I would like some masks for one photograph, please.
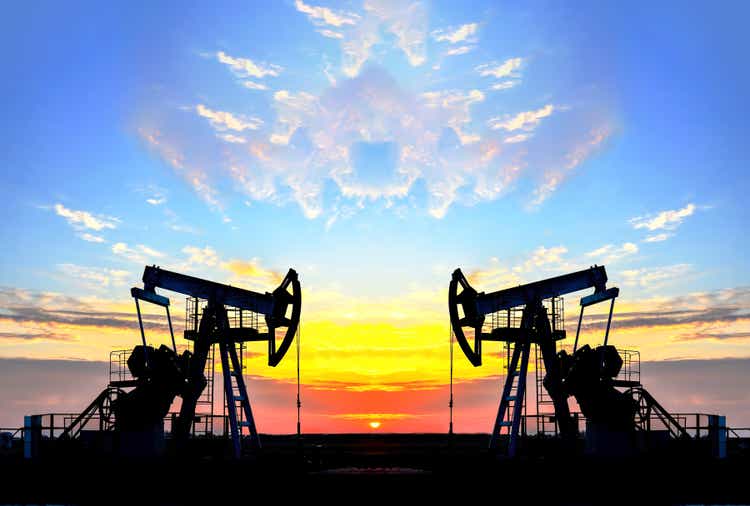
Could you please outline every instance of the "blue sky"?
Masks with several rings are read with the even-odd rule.
[[[736,307],[732,318],[659,329],[653,358],[748,357],[747,291],[748,149],[746,121],[750,80],[743,29],[749,8],[744,2],[700,3],[531,2],[523,4],[492,2],[286,2],[37,3],[7,6],[0,32],[5,53],[0,126],[4,167],[1,178],[0,282],[7,290],[4,313],[12,312],[19,292],[49,310],[44,293],[110,308],[125,302],[145,263],[155,263],[193,274],[270,290],[289,265],[299,270],[307,293],[305,319],[319,323],[347,314],[364,325],[422,318],[443,326],[445,290],[451,270],[460,266],[488,291],[602,262],[632,311],[711,311],[715,304]],[[74,352],[63,341],[45,342],[44,332],[76,334],[75,326],[8,319],[2,333],[11,344],[2,357],[102,359],[80,336]]]

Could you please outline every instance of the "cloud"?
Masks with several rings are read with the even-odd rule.
[[[365,9],[379,19],[387,31],[394,35],[397,45],[404,53],[411,66],[421,66],[426,60],[427,14],[425,4],[419,1],[410,3],[397,0],[366,0]]]
[[[373,47],[383,42],[382,33],[386,32],[393,36],[394,46],[404,53],[410,65],[417,67],[426,62],[427,17],[426,8],[422,2],[405,2],[394,0],[365,0],[364,5],[365,14],[361,21],[342,38],[341,48],[342,52],[342,72],[348,77],[353,78],[359,74],[364,64],[370,58]]]
[[[501,63],[494,62],[477,66],[475,69],[479,74],[480,76],[487,77],[492,76],[496,78],[511,77],[518,77],[517,70],[519,70],[523,63],[523,59],[519,57],[508,59]]]
[[[643,241],[644,242],[661,242],[666,240],[672,236],[672,234],[666,233],[660,233],[658,234],[650,235],[646,237]]]
[[[246,81],[242,81],[242,84],[245,88],[253,90],[266,90],[270,89],[266,85],[249,80],[244,80]]]
[[[625,270],[620,273],[623,279],[624,284],[631,286],[637,286],[644,289],[651,290],[659,288],[678,280],[688,274],[693,270],[692,265],[683,263],[669,266],[652,267],[636,269]]]
[[[196,113],[207,119],[213,128],[220,131],[231,130],[239,132],[246,130],[257,130],[264,122],[259,118],[247,118],[243,116],[235,115],[229,112],[223,111],[214,111],[201,104],[195,106]]]
[[[138,132],[147,143],[153,149],[181,176],[186,180],[200,198],[212,208],[219,211],[223,214],[223,206],[219,199],[217,190],[208,182],[209,176],[207,172],[193,161],[188,159],[183,153],[179,143],[165,137],[159,129],[141,127]]]
[[[646,229],[650,231],[661,230],[674,230],[688,217],[694,214],[697,208],[694,204],[690,203],[683,208],[675,210],[670,210],[662,211],[654,215],[649,215],[633,218],[628,221],[635,229]]]
[[[88,233],[82,233],[78,236],[85,241],[90,242],[97,243],[101,243],[106,242],[105,239],[100,236],[95,235]]]
[[[120,222],[118,218],[102,215],[94,215],[86,211],[70,209],[59,203],[54,205],[55,214],[64,218],[74,229],[79,230],[88,229],[98,231],[106,229],[115,229]]]
[[[558,162],[553,166],[545,170],[542,183],[534,189],[532,199],[528,204],[528,208],[532,209],[539,206],[551,196],[557,189],[562,182],[570,175],[571,171],[588,158],[611,134],[611,129],[607,126],[594,128],[590,131],[586,140],[578,144],[568,151],[562,163]]]
[[[321,24],[339,27],[346,25],[355,25],[359,17],[357,14],[340,11],[336,12],[326,7],[316,6],[306,4],[301,0],[295,0],[295,6],[298,11],[306,14],[311,21],[316,24]]]
[[[442,29],[433,31],[431,34],[436,41],[441,42],[448,42],[452,44],[468,41],[473,41],[472,36],[478,32],[479,27],[478,23],[469,23],[456,28]]]
[[[470,52],[476,48],[476,46],[460,46],[458,47],[449,49],[445,53],[446,56],[454,56],[466,54]]]
[[[327,29],[321,29],[316,31],[325,37],[336,39],[343,39],[343,34],[339,32],[334,31]]]
[[[511,136],[507,137],[502,141],[505,143],[512,144],[526,141],[530,136],[529,134],[518,134]]]
[[[242,260],[234,259],[221,263],[222,269],[230,272],[242,280],[259,281],[277,284],[281,282],[283,278],[281,274],[273,270],[268,269],[262,266],[258,258],[254,258],[250,260]]]
[[[248,140],[243,137],[237,136],[233,134],[218,134],[217,136],[224,141],[229,143],[240,144],[245,144]]]
[[[249,77],[262,78],[269,76],[275,77],[279,75],[283,68],[277,65],[262,63],[257,63],[247,58],[233,57],[221,51],[215,53],[218,61],[228,66],[238,77],[245,78]]]
[[[497,91],[502,90],[506,90],[512,88],[521,82],[520,80],[506,80],[493,84],[490,89]]]
[[[75,282],[97,290],[111,287],[124,286],[128,280],[132,278],[131,272],[117,269],[88,267],[67,263],[57,265],[58,270],[71,280]]]
[[[125,242],[117,242],[112,247],[112,252],[116,255],[124,258],[132,262],[143,264],[153,263],[154,259],[164,258],[165,254],[142,244],[137,245],[131,248]]]
[[[552,104],[548,104],[537,110],[526,111],[516,114],[515,116],[507,115],[502,118],[493,118],[488,121],[488,126],[494,130],[503,129],[509,132],[520,130],[530,131],[537,127],[543,118],[549,117],[556,108]]]
[[[569,251],[567,247],[560,245],[551,247],[539,246],[522,258],[514,262],[502,262],[497,258],[491,258],[489,267],[470,270],[467,275],[467,279],[473,284],[485,287],[489,290],[496,290],[504,287],[526,283],[530,274],[537,278],[540,272],[549,273],[572,269],[572,265],[565,257]]]
[[[501,108],[488,123],[487,111],[498,108],[489,90],[515,87],[525,59],[514,58],[475,67],[478,74],[499,80],[481,88],[403,88],[384,68],[375,63],[364,66],[371,59],[384,60],[388,46],[404,53],[413,67],[426,62],[427,13],[425,3],[366,0],[356,22],[335,27],[325,22],[325,7],[303,2],[298,4],[320,31],[329,30],[341,36],[342,77],[331,75],[327,56],[320,65],[332,86],[319,92],[287,85],[270,93],[244,97],[264,105],[250,109],[271,112],[261,118],[250,118],[233,111],[212,110],[204,101],[192,109],[216,131],[207,136],[199,120],[186,125],[184,119],[165,125],[169,119],[147,129],[144,136],[211,207],[223,213],[225,198],[217,189],[227,187],[241,191],[248,202],[262,201],[281,206],[295,202],[308,219],[324,216],[327,223],[342,220],[367,206],[378,205],[398,213],[407,209],[426,212],[436,218],[443,218],[455,203],[469,206],[498,198],[520,187],[521,178],[534,179],[534,191],[526,208],[534,208],[546,200],[595,147],[594,131],[608,133],[602,108],[578,99],[574,110],[550,101],[532,108],[522,107],[506,115]],[[443,50],[462,52],[476,34],[472,23],[464,27],[453,27],[435,36],[449,37]],[[398,154],[376,169],[357,160],[356,151],[366,145],[382,147]],[[243,70],[247,64],[224,54],[223,61]],[[229,177],[232,184],[223,186],[220,178]],[[330,9],[332,16],[346,15]],[[554,114],[565,109],[566,115]]]
[[[187,246],[182,249],[183,253],[189,255],[187,262],[191,265],[197,265],[214,266],[219,263],[219,257],[216,250],[208,246],[201,248],[193,246]]]
[[[608,244],[585,254],[585,256],[596,260],[600,263],[606,264],[610,264],[620,260],[623,258],[636,254],[639,250],[637,245],[631,242],[627,242],[619,246]]]

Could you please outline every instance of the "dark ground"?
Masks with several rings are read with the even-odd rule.
[[[0,503],[109,504],[197,504],[310,503],[385,504],[433,501],[464,504],[491,502],[497,504],[750,504],[750,460],[745,453],[720,461],[682,451],[671,451],[658,455],[624,458],[569,457],[550,440],[535,448],[527,441],[525,458],[498,460],[486,452],[487,435],[380,434],[376,435],[306,435],[300,440],[292,436],[262,436],[263,449],[237,462],[223,457],[225,442],[195,441],[192,450],[179,457],[148,459],[102,457],[79,450],[46,448],[47,455],[34,461],[25,461],[16,454],[0,458]]]

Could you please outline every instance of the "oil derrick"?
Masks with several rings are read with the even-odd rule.
[[[620,352],[608,342],[615,299],[619,294],[619,288],[606,286],[607,276],[603,266],[595,266],[588,269],[490,293],[478,292],[472,287],[459,269],[454,272],[449,287],[449,313],[452,332],[465,355],[475,367],[482,364],[482,344],[486,341],[504,342],[509,352],[506,378],[501,392],[500,403],[490,439],[490,449],[499,450],[501,438],[508,442],[503,454],[512,457],[518,453],[519,429],[525,416],[523,409],[526,393],[526,378],[531,347],[535,346],[542,359],[537,361],[537,369],[543,366],[545,373],[541,382],[554,407],[553,423],[563,440],[571,441],[579,435],[578,420],[571,412],[568,401],[571,396],[575,399],[586,422],[586,439],[597,452],[629,453],[637,446],[635,433],[651,433],[653,419],[671,439],[690,439],[686,429],[653,398],[638,380],[619,378],[624,363]],[[593,287],[595,292],[580,299],[580,313],[572,354],[564,350],[557,351],[557,343],[566,337],[565,329],[555,327],[555,302],[558,296]],[[578,348],[578,341],[585,307],[607,301],[610,305],[603,345],[593,348],[587,345]],[[552,318],[543,304],[549,300]],[[521,312],[521,318],[512,318],[513,312]],[[541,391],[537,388],[537,409]]]
[[[163,448],[164,421],[176,396],[182,399],[180,412],[172,417],[172,435],[178,443],[183,443],[191,434],[197,421],[196,408],[203,392],[213,375],[213,349],[218,346],[221,360],[228,422],[225,433],[230,432],[234,457],[241,457],[243,436],[247,431],[252,446],[259,448],[260,442],[243,374],[242,351],[247,342],[267,342],[268,365],[275,367],[281,362],[297,335],[301,313],[301,286],[296,271],[290,269],[280,285],[272,292],[259,293],[162,269],[155,266],[146,266],[143,276],[144,287],[133,287],[130,292],[135,301],[142,343],[134,348],[127,359],[127,368],[132,379],[124,379],[122,373],[114,381],[110,370],[110,384],[92,403],[63,430],[61,440],[78,438],[90,420],[99,419],[100,432],[113,432],[119,435],[124,447],[143,445],[144,454],[150,445],[157,454]],[[155,304],[165,309],[170,333],[172,348],[165,345],[156,348],[148,345],[139,302]],[[170,299],[156,292],[157,288],[188,295],[188,303],[184,338],[193,342],[193,350],[178,354],[170,314]],[[301,405],[298,392],[297,400],[299,433],[299,409]]]

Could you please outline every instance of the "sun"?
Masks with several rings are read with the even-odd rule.
[[[381,425],[381,422],[377,421],[370,421],[369,424],[370,428],[375,429],[379,429]]]

